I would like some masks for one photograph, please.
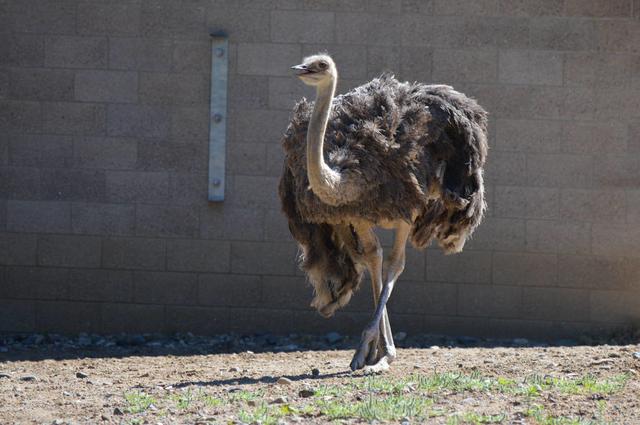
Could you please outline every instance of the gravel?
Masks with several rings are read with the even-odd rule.
[[[268,352],[290,352],[310,350],[345,349],[354,349],[359,341],[359,336],[342,335],[336,331],[327,333],[322,336],[305,334],[278,335],[267,333],[248,335],[229,333],[211,336],[199,336],[188,333],[178,333],[170,335],[153,333],[103,335],[83,333],[73,336],[64,336],[57,334],[22,334],[0,335],[0,353],[4,356],[15,352],[41,350],[53,351],[58,350],[78,349],[86,351],[101,350],[108,348],[121,351],[123,355],[150,352],[157,354],[179,354],[188,352],[197,354],[233,352],[250,354]],[[523,338],[507,339],[486,339],[462,336],[454,338],[440,335],[426,334],[409,334],[399,331],[395,336],[397,348],[418,348],[449,349],[459,347],[482,347],[511,346],[546,347],[548,344]],[[629,332],[615,338],[601,338],[585,337],[580,340],[566,339],[555,341],[554,344],[565,346],[631,343],[636,342],[639,336]],[[635,357],[640,358],[640,353]]]

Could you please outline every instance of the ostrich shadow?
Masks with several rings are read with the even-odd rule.
[[[270,375],[266,375],[258,378],[250,378],[246,377],[236,378],[219,379],[208,381],[185,381],[171,385],[175,388],[181,388],[193,386],[205,387],[216,386],[226,386],[233,385],[237,386],[246,385],[251,385],[260,383],[267,384],[275,384],[280,377],[275,377]],[[308,373],[304,373],[296,375],[282,375],[294,382],[309,380],[310,381],[316,381],[340,377],[355,376],[362,375],[349,371],[332,372],[315,376]]]

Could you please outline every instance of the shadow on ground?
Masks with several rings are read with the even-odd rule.
[[[252,335],[226,334],[210,336],[197,336],[189,333],[169,335],[157,334],[122,334],[112,335],[82,334],[70,336],[55,334],[22,334],[0,335],[0,362],[26,360],[35,361],[47,359],[58,360],[84,358],[118,358],[136,356],[187,356],[255,352],[253,353],[341,350],[354,350],[358,342],[358,337],[332,332],[324,335],[295,334],[287,335],[277,335],[266,333]],[[522,338],[498,339],[424,334],[408,336],[402,332],[396,335],[396,344],[398,348],[428,348],[436,346],[444,348],[546,347],[566,347],[584,345],[625,345],[640,343],[640,330],[635,328],[622,328],[614,333],[589,335],[577,335],[573,338],[547,341],[536,341]]]

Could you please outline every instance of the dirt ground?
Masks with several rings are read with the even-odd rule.
[[[220,423],[385,423],[490,423],[593,424],[597,423],[640,424],[640,345],[505,347],[440,347],[399,349],[397,359],[388,373],[371,377],[347,370],[353,351],[341,349],[315,351],[208,353],[204,350],[162,350],[152,347],[118,350],[113,347],[90,348],[31,347],[0,353],[0,424],[25,423],[123,423],[127,424]]]

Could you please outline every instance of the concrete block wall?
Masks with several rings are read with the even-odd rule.
[[[342,92],[390,69],[401,79],[450,84],[478,99],[491,113],[491,149],[486,175],[490,208],[488,216],[462,255],[445,256],[436,249],[409,252],[407,268],[389,302],[395,330],[495,336],[559,337],[611,329],[640,320],[640,19],[639,0],[423,0],[189,0],[0,0],[0,332],[49,331],[53,332],[190,331],[195,333],[236,332],[359,332],[371,314],[371,294],[367,283],[348,308],[327,321],[308,308],[311,292],[294,262],[296,251],[279,208],[276,189],[283,159],[279,143],[295,99],[314,94],[290,75],[289,67],[308,54],[325,49],[334,56],[340,71]],[[224,203],[207,203],[210,30],[223,28],[230,36],[227,198]]]

